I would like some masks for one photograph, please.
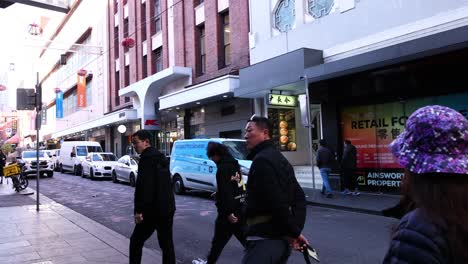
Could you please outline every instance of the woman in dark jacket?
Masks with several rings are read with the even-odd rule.
[[[406,131],[399,136],[390,146],[391,150],[405,168],[405,175],[402,185],[402,195],[411,201],[410,211],[404,215],[393,235],[390,247],[383,262],[388,263],[413,263],[417,264],[446,263],[468,263],[468,191],[468,127],[468,121],[458,112],[447,107],[439,106],[426,106],[415,111],[409,118],[406,124]]]
[[[212,246],[208,255],[207,261],[200,259],[192,261],[193,264],[216,263],[224,247],[233,235],[237,238],[242,245],[245,245],[245,238],[244,234],[245,228],[245,219],[243,216],[242,207],[245,197],[245,187],[243,183],[238,162],[232,156],[229,152],[226,146],[215,142],[209,142],[207,149],[207,156],[216,163],[217,167],[216,180],[217,184],[216,203],[218,214],[215,224],[214,236],[212,242]]]

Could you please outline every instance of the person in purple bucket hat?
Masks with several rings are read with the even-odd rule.
[[[390,149],[401,165],[405,167],[405,175],[402,181],[402,194],[405,199],[410,200],[411,208],[407,208],[409,212],[405,214],[392,234],[392,242],[382,263],[413,263],[417,264],[446,263],[454,264],[463,263],[468,263],[468,120],[458,112],[448,107],[433,105],[423,107],[415,111],[407,121],[405,131],[395,140],[390,145]]]

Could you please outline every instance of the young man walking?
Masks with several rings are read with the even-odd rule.
[[[169,163],[164,155],[151,146],[150,140],[151,134],[148,130],[140,130],[132,135],[132,143],[137,153],[140,154],[140,160],[138,166],[138,175],[135,188],[134,215],[136,225],[130,240],[130,264],[141,264],[142,250],[144,243],[153,233],[156,229],[159,243],[162,252],[164,264],[175,264],[175,256],[172,231],[173,227],[173,218],[175,211],[175,202],[169,173],[162,173],[168,170]]]
[[[357,165],[357,152],[356,147],[352,144],[350,140],[344,140],[344,147],[341,165],[344,181],[345,188],[342,194],[346,195],[351,194],[355,196],[360,195],[360,194],[357,188],[357,184],[356,173],[355,173]]]
[[[332,169],[334,157],[332,152],[328,147],[326,142],[323,138],[319,142],[319,148],[317,152],[316,162],[321,174],[323,185],[322,190],[322,194],[326,195],[327,198],[332,198],[333,196],[331,188],[329,181],[329,175]]]
[[[246,248],[242,263],[246,264],[269,263],[286,263],[291,253],[291,247],[300,251],[308,241],[301,233],[305,222],[306,210],[305,195],[295,176],[293,168],[286,158],[276,149],[271,139],[272,126],[267,118],[254,116],[247,123],[245,136],[247,148],[251,151],[248,158],[252,160],[247,187],[247,208],[246,213],[248,226]]]

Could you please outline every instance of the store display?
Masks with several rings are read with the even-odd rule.
[[[297,151],[297,146],[295,140],[296,140],[295,119],[295,109],[288,109],[280,108],[276,109],[271,107],[268,111],[268,117],[271,121],[273,126],[272,133],[272,139],[279,150],[284,151]]]

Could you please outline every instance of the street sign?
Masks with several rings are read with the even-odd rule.
[[[34,110],[35,108],[35,97],[36,97],[35,93],[35,89],[30,89],[18,88],[17,91],[17,105],[16,109],[19,110]]]

